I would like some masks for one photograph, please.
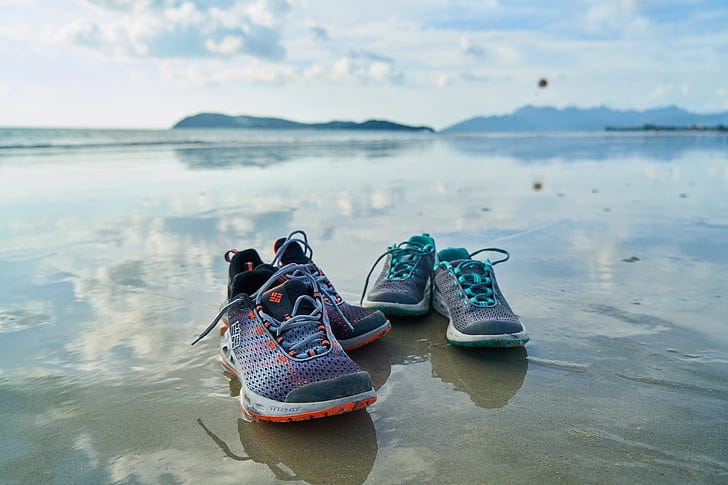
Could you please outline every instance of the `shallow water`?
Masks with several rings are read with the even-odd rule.
[[[0,130],[0,433],[0,473],[3,482],[253,483],[295,480],[314,483],[449,482],[726,482],[728,473],[728,138],[714,134],[538,134],[459,136],[299,132]],[[279,425],[246,421],[236,398],[240,385],[219,366],[214,336],[190,349],[189,343],[211,319],[224,296],[227,248],[257,247],[270,259],[272,241],[298,227],[308,231],[317,259],[345,297],[356,302],[370,264],[391,243],[427,230],[441,246],[502,247],[512,252],[511,260],[497,267],[499,283],[532,336],[525,349],[495,352],[452,348],[445,340],[446,321],[435,314],[419,319],[394,319],[390,335],[351,354],[373,377],[379,398],[368,410],[306,423]]]

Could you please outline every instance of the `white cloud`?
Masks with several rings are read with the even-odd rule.
[[[402,81],[404,76],[402,72],[396,68],[394,61],[386,57],[369,52],[363,51],[355,51],[346,56],[340,58],[334,62],[330,69],[323,68],[319,65],[313,67],[307,78],[312,79],[311,73],[322,74],[332,80],[337,81],[341,81],[362,83],[375,82],[398,83]]]
[[[271,28],[279,25],[281,20],[290,10],[290,4],[285,0],[258,0],[246,8],[251,20],[254,22]]]
[[[489,4],[468,0],[449,2],[442,0],[370,0],[365,5],[306,1],[230,0],[211,2],[200,0],[81,0],[40,4],[13,3],[0,17],[0,52],[5,66],[1,104],[6,112],[31,113],[28,107],[14,101],[9,87],[44,81],[64,97],[38,99],[33,114],[55,106],[54,112],[72,112],[59,99],[82,96],[93,90],[98,99],[108,100],[132,82],[140,96],[164,99],[167,118],[176,118],[182,98],[187,112],[224,106],[232,99],[241,106],[257,105],[265,97],[265,112],[304,119],[325,119],[331,116],[358,118],[377,110],[394,118],[438,124],[479,113],[504,113],[524,104],[607,105],[623,108],[642,108],[675,103],[694,110],[713,111],[723,108],[727,98],[716,93],[715,79],[728,78],[724,52],[728,37],[719,20],[728,17],[728,8],[670,4],[660,8],[660,16],[637,0],[585,2],[578,0],[569,8],[555,9],[540,2]],[[548,90],[534,89],[541,76],[553,81]],[[93,112],[90,101],[77,112]],[[126,124],[136,124],[133,114],[127,114]],[[116,106],[117,111],[127,113],[127,106]],[[209,86],[226,86],[225,93]]]
[[[164,15],[168,21],[184,26],[198,25],[204,22],[205,18],[204,14],[198,10],[194,4],[190,2],[186,2],[175,8],[168,8],[164,10]]]
[[[403,75],[395,69],[391,63],[381,62],[377,61],[369,65],[368,69],[368,73],[371,78],[378,81],[400,81]]]
[[[670,84],[661,84],[656,86],[652,93],[649,98],[654,100],[662,98],[671,91],[672,87]]]
[[[453,75],[449,74],[438,74],[436,78],[435,79],[435,85],[440,87],[444,87],[450,85],[454,82],[454,78]]]
[[[327,30],[320,26],[315,25],[309,28],[313,40],[320,42],[325,42],[329,40],[329,38]]]
[[[281,43],[281,28],[290,7],[286,0],[258,0],[254,2],[234,2],[226,8],[218,7],[203,7],[192,2],[132,1],[94,1],[102,13],[94,21],[87,18],[73,21],[65,27],[56,39],[96,50],[103,55],[119,58],[200,58],[214,56],[233,56],[244,54],[262,59],[281,60],[285,55],[285,49]]]
[[[449,86],[461,82],[467,82],[480,83],[494,80],[492,77],[474,72],[462,72],[460,73],[444,73],[438,74],[435,78],[434,84],[440,87]]]
[[[460,47],[463,53],[477,58],[484,57],[485,53],[484,49],[476,45],[473,45],[467,37],[464,36],[460,38]]]
[[[589,31],[596,33],[613,33],[618,32],[629,35],[633,35],[646,32],[651,26],[650,21],[639,13],[641,2],[634,0],[610,0],[612,1],[599,2],[590,7],[584,16],[582,25]]]
[[[182,61],[166,61],[161,65],[157,74],[166,84],[190,88],[198,88],[216,85],[247,84],[280,84],[303,77],[301,70],[295,67],[261,61],[254,61],[242,66],[231,66],[225,63],[210,61],[201,64],[189,63]]]
[[[205,47],[211,52],[227,55],[231,55],[236,53],[242,48],[244,41],[241,36],[232,36],[226,36],[218,42],[211,39],[208,39],[205,43]]]

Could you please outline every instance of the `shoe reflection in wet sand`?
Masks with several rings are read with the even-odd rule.
[[[454,346],[432,353],[432,374],[444,382],[452,383],[456,390],[467,393],[473,403],[480,408],[494,409],[506,406],[511,398],[516,394],[523,384],[528,366],[526,347],[521,347],[506,349],[490,349],[462,348]]]
[[[276,423],[254,422],[238,419],[238,430],[244,453],[236,453],[198,418],[198,423],[228,457],[241,461],[249,460],[267,465],[277,479],[287,481],[303,481],[311,483],[333,483],[360,484],[366,480],[372,469],[378,450],[375,428],[370,415],[363,409],[354,412],[315,420],[280,424]],[[238,397],[241,384],[234,375],[224,372],[230,380],[231,395]]]
[[[408,365],[430,360],[433,377],[454,385],[455,390],[465,392],[477,407],[492,409],[504,407],[522,386],[528,369],[527,351],[525,347],[502,349],[485,349],[458,347],[448,344],[446,338],[447,321],[433,312],[427,316],[418,318],[391,317],[392,331],[379,342],[372,344],[372,355],[363,355],[368,349],[363,349],[360,356],[354,353],[351,357],[372,374],[373,380],[380,381],[381,377],[376,367],[370,365],[376,357],[387,359],[393,365],[399,364]],[[388,366],[384,382],[388,378],[391,371]]]

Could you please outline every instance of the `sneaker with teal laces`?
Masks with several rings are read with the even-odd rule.
[[[502,293],[496,280],[493,266],[509,259],[509,252],[495,248],[486,248],[470,253],[465,248],[447,248],[438,253],[438,262],[434,268],[433,309],[449,320],[446,336],[451,344],[461,346],[502,348],[523,346],[530,339],[519,317],[515,315]],[[504,254],[506,257],[493,261],[472,259],[475,255],[486,251]]]
[[[361,301],[364,307],[380,310],[387,315],[416,316],[428,314],[431,308],[432,268],[435,261],[435,241],[429,234],[425,234],[412,236],[409,240],[390,246],[375,262],[366,279]],[[367,294],[369,280],[373,271],[382,259],[385,259],[384,268]]]

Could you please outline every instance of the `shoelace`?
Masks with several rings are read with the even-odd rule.
[[[507,257],[493,261],[487,259],[483,261],[469,259],[462,261],[454,267],[447,262],[442,262],[438,263],[442,268],[449,269],[456,278],[463,290],[459,295],[466,298],[468,302],[484,307],[491,307],[497,305],[494,296],[493,282],[490,276],[491,267],[497,264],[507,261],[510,257],[509,253],[505,250],[497,248],[484,248],[469,254],[470,258],[482,252],[497,252],[505,255]]]
[[[306,233],[302,230],[296,230],[289,234],[286,239],[277,250],[274,258],[271,264],[275,266],[282,263],[282,258],[287,248],[292,244],[297,243],[303,246],[304,255],[309,259],[310,263],[301,265],[300,270],[304,270],[315,279],[321,291],[330,302],[337,305],[343,302],[342,298],[335,288],[330,280],[325,274],[313,261],[313,250],[308,241]],[[293,237],[298,234],[302,235],[302,239]],[[295,273],[292,277],[299,277]]]
[[[291,311],[291,317],[281,321],[265,312],[261,304],[261,296],[278,281],[278,277],[300,271],[301,264],[292,263],[283,267],[271,276],[254,294],[255,307],[264,324],[284,350],[294,357],[303,358],[315,355],[324,352],[330,347],[330,343],[326,338],[325,326],[320,321],[323,311],[323,301],[308,295],[302,295],[297,298]],[[230,309],[243,302],[243,298],[236,298],[224,306],[209,326],[193,341],[191,345],[195,344],[211,332],[226,313]],[[292,335],[289,331],[298,328],[309,326],[315,330],[305,336],[295,338],[288,338]],[[319,293],[316,279],[306,273],[301,273],[300,277],[307,278],[312,286],[315,295]],[[309,313],[297,314],[304,302],[313,305],[313,310]],[[305,353],[297,352],[299,348],[315,343],[319,344]]]
[[[372,266],[366,278],[365,283],[360,300],[360,304],[362,303],[367,290],[371,275],[379,262],[388,255],[392,255],[388,272],[387,279],[405,279],[411,276],[416,265],[421,257],[434,253],[435,248],[429,244],[423,245],[409,241],[405,241],[398,244],[394,244],[388,248],[384,253],[379,256]]]

